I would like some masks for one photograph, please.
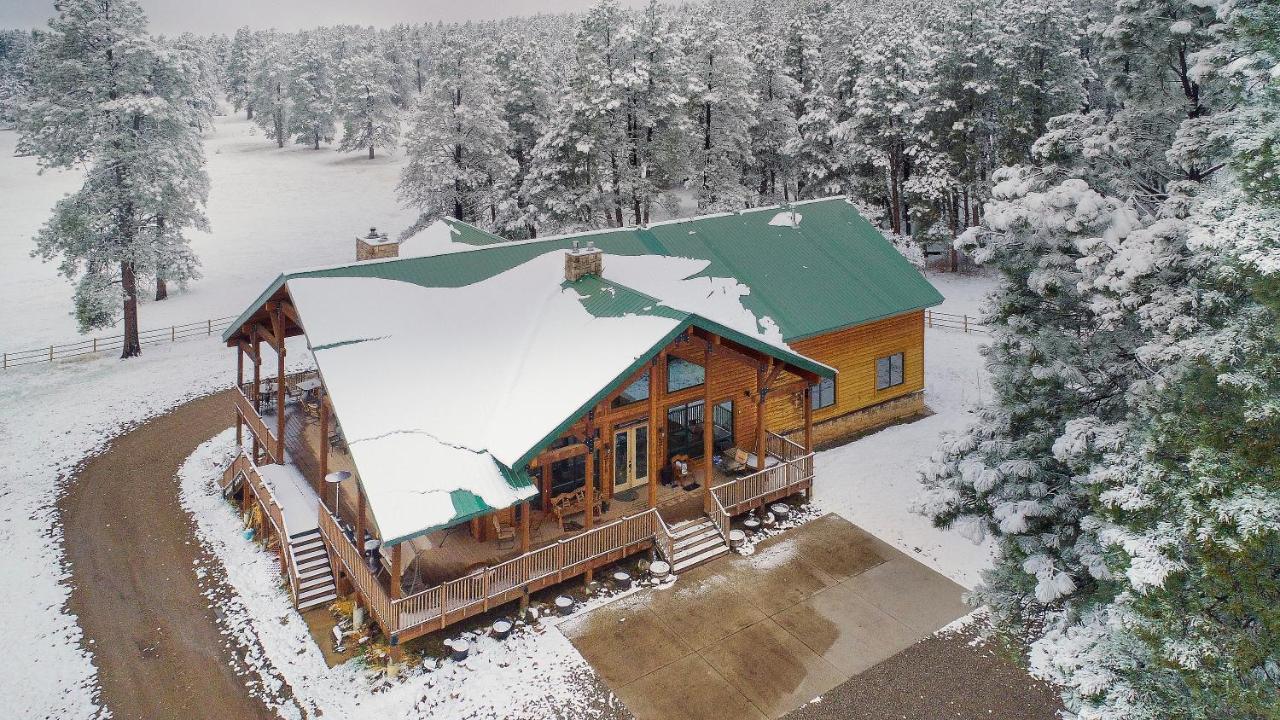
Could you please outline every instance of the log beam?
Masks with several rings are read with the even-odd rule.
[[[391,596],[392,600],[400,599],[402,592],[401,585],[401,581],[403,569],[402,560],[404,543],[399,543],[393,547],[392,552],[391,585]]]
[[[704,350],[704,396],[703,441],[704,449],[703,464],[704,470],[703,485],[704,491],[703,496],[704,511],[710,511],[711,505],[711,491],[714,475],[714,408],[711,390],[712,384],[710,372],[712,367],[712,344],[708,343]]]

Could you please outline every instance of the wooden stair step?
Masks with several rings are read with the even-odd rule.
[[[333,601],[337,598],[336,592],[331,592],[326,595],[305,601],[299,601],[298,608],[301,612],[315,607],[321,606]]]
[[[720,544],[699,554],[676,562],[672,567],[672,571],[678,574],[682,571],[693,567],[727,553],[729,550],[728,545]]]

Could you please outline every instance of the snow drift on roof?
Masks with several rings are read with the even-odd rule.
[[[531,486],[517,487],[507,481],[499,464],[508,467],[680,324],[677,318],[645,315],[593,317],[573,287],[562,287],[563,257],[555,251],[476,284],[459,288],[432,288],[387,279],[344,277],[290,279],[287,287],[307,328],[308,338],[383,537],[389,541],[455,520],[454,492],[469,492],[491,508],[507,507],[536,492]]]

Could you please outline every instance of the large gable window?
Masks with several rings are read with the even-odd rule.
[[[672,393],[685,389],[702,385],[705,381],[705,368],[699,364],[679,357],[669,356],[667,366],[667,392]]]
[[[904,383],[903,363],[904,359],[904,353],[896,353],[889,356],[876,359],[876,390],[884,390]]]
[[[643,375],[624,388],[613,401],[611,406],[616,408],[649,399],[650,377],[649,372],[647,370]]]

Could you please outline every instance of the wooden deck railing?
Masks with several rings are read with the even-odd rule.
[[[784,462],[791,462],[805,455],[806,453],[803,446],[783,436],[770,432],[766,436],[766,451],[768,455],[775,457]]]
[[[807,453],[788,461],[783,461],[746,476],[722,483],[712,488],[712,495],[729,516],[740,514],[755,505],[792,494],[811,485],[813,477],[813,453]],[[777,436],[773,436],[785,443],[791,442]]]
[[[299,588],[299,577],[289,549],[289,533],[282,507],[276,499],[268,484],[264,480],[250,457],[241,451],[224,475],[223,490],[227,488],[236,476],[242,476],[265,510],[267,519],[280,542],[280,561],[288,582],[288,586],[291,597],[296,605]]]
[[[243,388],[237,388],[234,398],[238,413],[258,440],[263,444],[268,455],[272,460],[278,463],[284,458],[283,438],[277,438],[267,425],[250,399],[245,393]]]
[[[396,619],[395,610],[388,592],[370,571],[363,560],[363,555],[347,537],[339,525],[337,520],[322,503],[318,503],[317,511],[320,531],[331,554],[342,566],[346,574],[359,589],[366,600],[375,619],[381,627],[392,629],[396,628]]]
[[[540,583],[553,584],[583,572],[597,561],[645,542],[653,542],[665,559],[670,559],[671,539],[667,527],[655,509],[650,509],[555,542],[497,565],[480,569],[466,576],[392,602],[392,615],[396,618],[395,632],[400,633],[428,624],[441,629],[454,622],[520,597],[526,587]]]

